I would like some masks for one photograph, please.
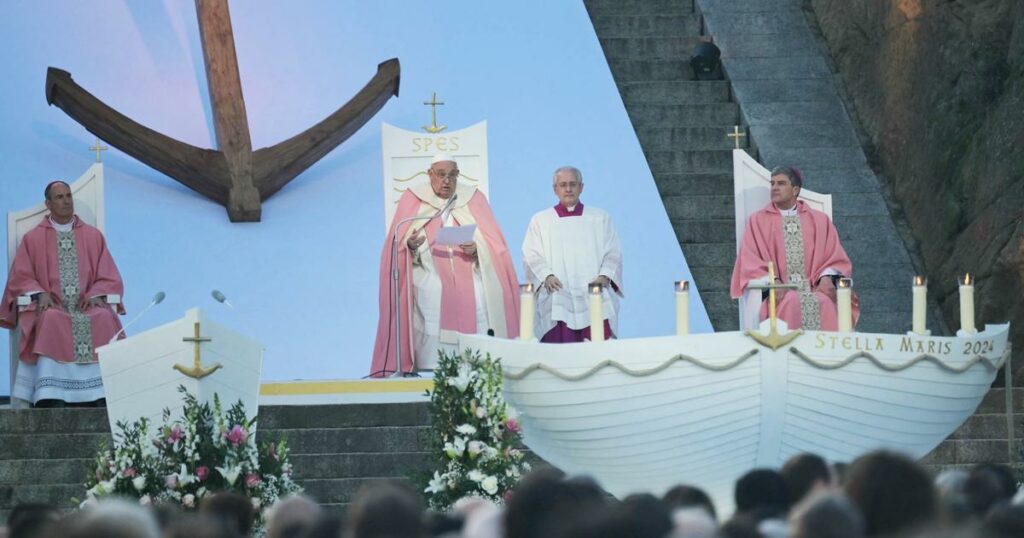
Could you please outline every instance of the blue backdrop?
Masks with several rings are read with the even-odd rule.
[[[256,336],[266,344],[264,380],[355,378],[367,374],[377,318],[377,267],[383,242],[381,121],[412,130],[429,122],[430,110],[422,104],[434,90],[447,105],[439,108],[439,121],[456,130],[486,119],[489,127],[491,202],[522,275],[520,246],[530,215],[556,202],[550,187],[552,170],[567,163],[583,169],[585,180],[584,202],[608,210],[618,226],[626,259],[620,333],[624,337],[670,334],[674,329],[673,280],[691,278],[582,2],[532,0],[512,3],[306,0],[302,2],[252,0],[230,3],[241,76],[254,148],[266,147],[304,130],[346,102],[375,72],[378,63],[395,56],[402,62],[401,97],[392,100],[360,131],[264,204],[261,224],[230,224],[223,208],[114,149],[105,153],[108,242],[126,282],[126,304],[130,314],[141,310],[156,291],[166,290],[168,299],[132,328],[133,334],[178,318],[189,306],[205,307],[212,317]],[[75,179],[93,162],[92,135],[44,99],[46,67],[66,68],[78,83],[120,112],[162,133],[197,146],[213,147],[213,130],[194,3],[185,1],[99,2],[18,0],[5,2],[0,34],[5,72],[0,84],[0,144],[4,149],[4,177],[0,183],[0,211],[6,213],[41,201],[43,185],[53,178]],[[698,295],[691,316],[695,333],[712,330]],[[209,290],[219,287],[239,310],[235,313],[210,299]],[[8,393],[8,369],[0,367],[0,393]],[[9,349],[6,331],[0,337],[0,349]]]

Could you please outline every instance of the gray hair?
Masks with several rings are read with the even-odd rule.
[[[563,166],[556,169],[553,175],[553,183],[557,183],[557,177],[559,173],[565,172],[569,172],[573,173],[576,177],[578,182],[581,184],[583,183],[583,179],[581,171],[577,168],[572,166]]]
[[[865,522],[862,514],[845,495],[838,493],[828,493],[806,499],[791,510],[789,519],[791,536],[795,538],[860,538],[865,536]]]
[[[771,170],[770,176],[782,175],[786,176],[794,187],[802,188],[803,178],[801,171],[793,166],[777,166]]]

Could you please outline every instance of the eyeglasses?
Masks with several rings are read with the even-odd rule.
[[[459,170],[454,170],[446,174],[438,171],[430,170],[433,175],[439,179],[443,180],[448,179],[446,180],[456,181],[459,176]]]

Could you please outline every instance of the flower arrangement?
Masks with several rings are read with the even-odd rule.
[[[501,502],[505,493],[511,489],[529,468],[522,451],[517,448],[521,441],[521,429],[514,412],[502,398],[502,370],[499,360],[467,350],[463,355],[441,353],[435,373],[434,389],[430,393],[430,409],[433,424],[431,446],[436,458],[436,467],[424,490],[433,509],[446,510],[458,499],[468,496],[477,496]]]
[[[85,485],[88,489],[84,506],[104,496],[115,495],[137,498],[141,504],[174,503],[186,509],[196,508],[203,497],[219,491],[231,491],[249,497],[258,515],[282,496],[302,490],[291,478],[292,471],[286,441],[264,443],[258,450],[252,432],[257,418],[248,419],[241,401],[237,402],[225,413],[216,394],[212,407],[207,403],[202,404],[183,387],[178,387],[184,398],[183,419],[171,421],[169,408],[163,411],[164,425],[151,433],[149,421],[143,418],[130,425],[118,422],[121,433],[116,434],[112,449],[103,444],[92,465]]]

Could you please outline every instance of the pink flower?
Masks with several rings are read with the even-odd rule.
[[[257,486],[260,482],[260,475],[253,473],[247,475],[245,479],[245,485],[249,488],[253,488]]]
[[[268,453],[269,457],[276,461],[279,459],[277,451],[277,445],[271,441],[268,446]]]
[[[521,427],[517,420],[512,418],[507,419],[505,426],[507,430],[512,433],[518,433],[521,431]]]
[[[199,466],[196,470],[196,474],[200,482],[205,481],[209,474],[209,468],[206,466]]]
[[[184,438],[184,433],[180,426],[181,425],[175,425],[171,430],[167,438],[170,443],[174,443]]]
[[[224,434],[225,439],[235,446],[239,446],[247,440],[248,434],[246,430],[240,425],[236,424],[229,431]]]
[[[123,478],[132,478],[136,476],[137,476],[137,472],[135,468],[134,467],[130,467],[125,469],[121,472]]]

